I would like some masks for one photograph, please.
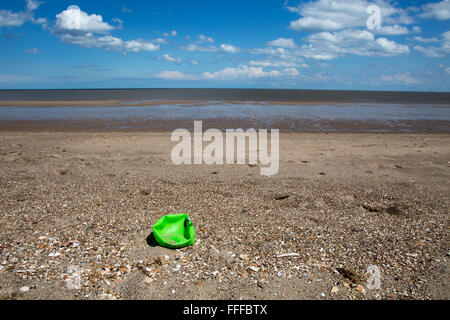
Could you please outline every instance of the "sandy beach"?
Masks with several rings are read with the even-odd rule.
[[[259,167],[244,165],[173,165],[169,155],[174,144],[168,132],[59,132],[14,130],[0,132],[0,298],[5,299],[449,299],[449,245],[448,230],[450,159],[450,136],[446,134],[400,134],[282,133],[280,137],[280,172],[272,177],[261,177]],[[150,236],[152,224],[164,214],[188,212],[196,228],[197,240],[194,246],[172,251],[156,245]],[[367,269],[375,265],[380,271],[381,289],[370,288]],[[80,275],[80,290],[72,287],[75,272]]]

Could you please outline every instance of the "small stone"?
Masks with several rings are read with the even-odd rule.
[[[331,289],[331,293],[337,293],[339,290],[340,289],[336,286],[335,286]]]
[[[254,272],[257,272],[261,269],[259,268],[254,266],[250,266],[249,269]]]
[[[238,257],[242,260],[248,260],[249,258],[249,256],[245,254],[242,254]]]
[[[146,277],[145,279],[144,277],[144,282],[147,284],[149,284],[153,282],[155,280],[150,277]]]
[[[357,284],[356,290],[361,293],[364,293],[365,291],[363,287],[364,286],[358,285]]]
[[[26,286],[20,288],[20,292],[26,292],[30,291],[30,287]]]
[[[344,281],[343,285],[345,288],[349,288],[350,287],[349,283],[345,282]]]

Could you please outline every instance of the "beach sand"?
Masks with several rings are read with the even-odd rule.
[[[450,134],[392,134],[282,133],[280,137],[280,170],[278,175],[266,177],[260,175],[260,168],[247,165],[173,165],[169,156],[174,143],[167,132],[46,132],[17,130],[0,132],[0,298],[5,299],[449,299],[449,222]],[[152,224],[164,214],[188,212],[196,228],[197,240],[194,246],[172,251],[156,245],[150,236]],[[381,275],[381,289],[371,289],[365,273],[370,265],[378,267]],[[68,268],[79,268],[82,288],[73,289],[76,278]],[[291,252],[297,256],[276,257]]]

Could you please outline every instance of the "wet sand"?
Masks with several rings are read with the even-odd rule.
[[[212,119],[202,119],[203,129],[218,128],[222,130],[229,128],[248,128],[265,129],[276,128],[283,132],[291,132],[318,133],[322,132],[333,133],[366,133],[370,132],[377,133],[445,133],[450,132],[450,121],[428,120],[368,120],[364,121],[352,120],[296,120],[272,121],[269,126],[264,122],[256,120],[226,119],[210,118]],[[94,120],[56,120],[0,121],[0,130],[6,131],[63,132],[106,132],[111,131],[136,132],[149,131],[147,132],[172,131],[181,127],[193,131],[194,120],[138,120]]]
[[[320,133],[282,133],[280,139],[280,173],[269,178],[260,175],[260,168],[246,165],[196,165],[176,166],[171,163],[170,154],[173,143],[168,132],[80,131],[28,131],[17,129],[0,133],[0,298],[11,299],[449,299],[449,222],[450,134]],[[156,246],[150,236],[152,224],[163,214],[185,212],[191,216],[197,231],[197,243],[192,247],[176,250],[169,250]],[[368,285],[366,271],[371,264],[380,268],[381,288],[373,291]],[[70,289],[70,266],[80,268],[82,289]],[[297,256],[277,257],[295,252]]]

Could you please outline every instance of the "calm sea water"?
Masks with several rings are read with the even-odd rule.
[[[277,125],[299,131],[305,121],[314,122],[319,131],[325,128],[321,123],[333,121],[364,122],[376,121],[380,124],[379,128],[372,124],[369,131],[388,131],[400,128],[400,131],[426,131],[439,122],[439,132],[450,132],[450,93],[369,92],[292,90],[216,90],[190,89],[159,89],[157,90],[28,90],[20,91],[10,90],[0,91],[0,101],[24,100],[30,102],[29,106],[11,107],[0,107],[0,130],[4,123],[27,121],[37,122],[42,121],[73,121],[122,122],[126,128],[130,128],[144,121],[147,127],[165,128],[163,123],[200,120],[218,123],[235,121],[247,127],[271,127]],[[65,106],[49,107],[33,106],[33,101],[82,101],[84,100],[122,100],[120,106]],[[179,104],[136,106],[137,103],[157,100],[180,100]],[[301,104],[285,105],[265,102],[269,101],[290,102],[298,102]],[[183,100],[201,100],[205,102],[195,104],[183,102]],[[331,128],[323,131],[338,131],[341,129]],[[229,101],[240,101],[237,105]],[[424,122],[428,128],[424,128]]]
[[[404,104],[412,103],[425,104],[450,104],[450,92],[445,93],[403,92],[352,91],[314,90],[272,90],[250,89],[153,89],[99,90],[0,90],[0,101],[17,100],[55,101],[66,100],[78,101],[83,100],[124,100],[128,101],[153,100],[212,100],[229,101],[233,100],[246,101],[289,101],[323,103],[327,102],[346,103],[381,103]]]

